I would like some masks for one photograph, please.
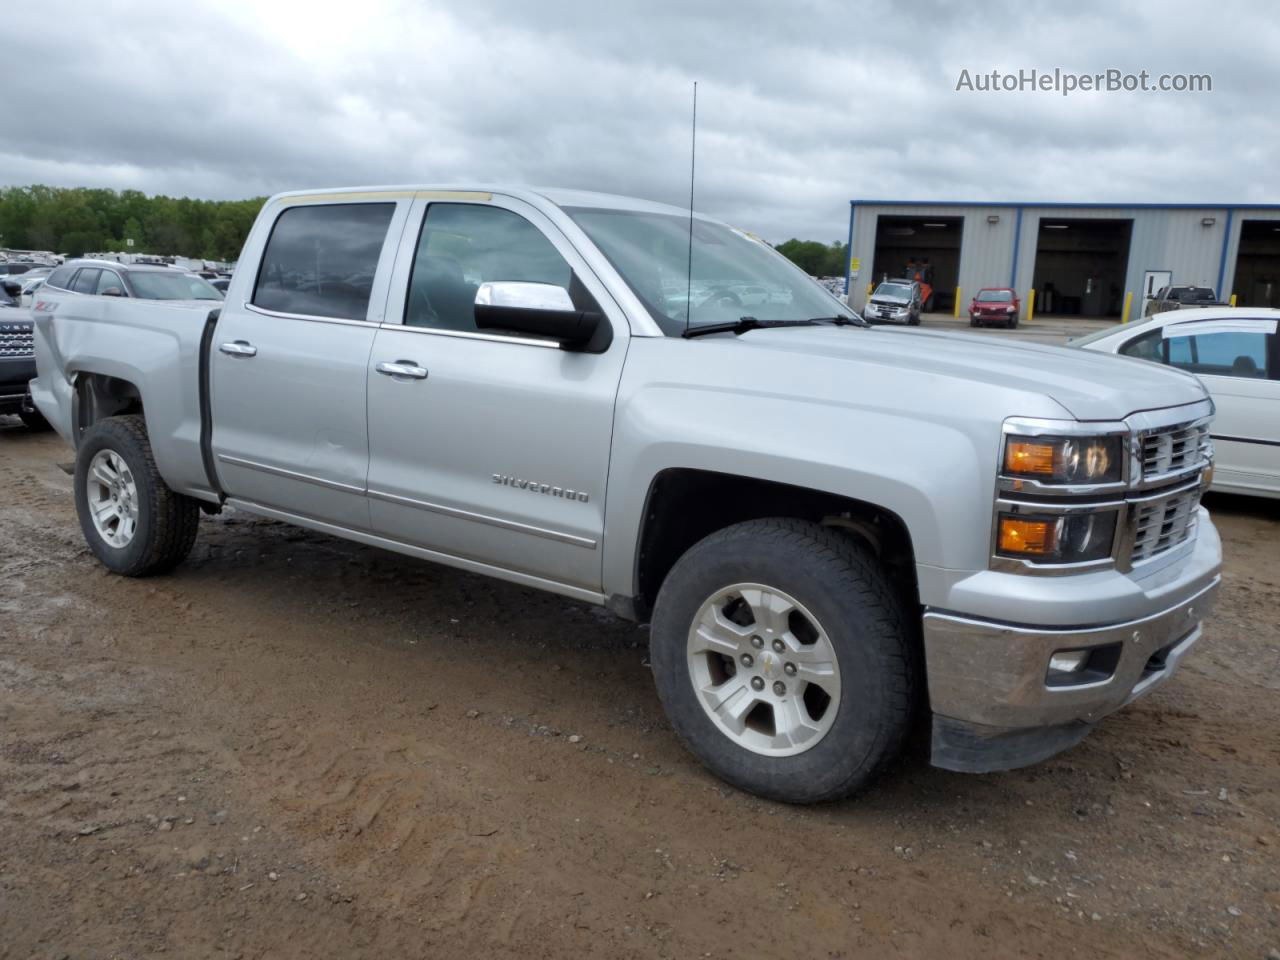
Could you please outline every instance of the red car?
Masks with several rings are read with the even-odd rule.
[[[975,295],[969,307],[970,324],[972,328],[981,325],[999,325],[1012,329],[1017,327],[1020,305],[1016,291],[1011,288],[982,288]]]

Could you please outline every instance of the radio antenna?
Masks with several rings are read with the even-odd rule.
[[[692,304],[691,296],[694,207],[694,190],[696,163],[697,86],[697,81],[693,82],[693,101],[692,116],[690,182],[689,205],[689,223],[687,269],[686,314],[686,332],[689,328]]]

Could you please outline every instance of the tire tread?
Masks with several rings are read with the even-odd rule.
[[[819,803],[850,796],[873,782],[900,757],[915,718],[916,699],[921,665],[913,628],[900,598],[885,575],[883,566],[861,540],[843,530],[802,520],[782,517],[748,521],[718,530],[692,547],[686,557],[701,549],[744,541],[741,549],[756,554],[790,548],[803,551],[846,583],[850,598],[865,610],[874,627],[860,636],[861,641],[874,644],[877,658],[886,668],[881,678],[888,706],[886,713],[878,718],[869,764],[858,768],[823,792],[806,796],[801,800],[779,797],[790,802]],[[680,576],[679,560],[666,581]],[[677,728],[677,734],[687,747],[693,747]]]
[[[157,468],[143,416],[138,413],[107,418],[93,425],[81,444],[92,435],[114,436],[142,456],[144,476],[134,478],[139,488],[139,497],[150,496],[153,504],[141,507],[152,511],[150,534],[141,553],[126,566],[114,571],[126,576],[144,577],[168,572],[184,560],[189,553],[197,536],[200,511],[197,501],[174,491],[166,485]]]

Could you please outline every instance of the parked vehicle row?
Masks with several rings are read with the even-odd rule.
[[[1165,682],[1197,640],[1219,582],[1220,541],[1199,496],[1211,473],[1210,398],[1194,375],[1077,350],[917,330],[873,328],[761,241],[688,210],[598,193],[457,187],[375,188],[277,195],[262,207],[224,302],[110,296],[96,263],[53,272],[36,299],[34,402],[76,451],[75,501],[86,543],[107,569],[130,576],[162,573],[183,561],[195,539],[199,514],[230,507],[594,603],[651,624],[651,660],[658,694],[679,737],[719,777],[763,796],[802,803],[836,798],[865,787],[899,754],[915,716],[928,718],[933,764],[957,771],[990,771],[1035,763],[1076,743],[1104,716]],[[667,301],[683,278],[685,290],[753,286],[786,294],[746,306],[738,295]],[[920,308],[907,284],[893,310]],[[132,270],[118,277],[129,288],[155,274]],[[77,292],[83,270],[100,275]]]
[[[74,260],[52,271],[45,281],[48,286],[78,294],[125,298],[183,301],[187,300],[211,301],[222,300],[222,294],[206,280],[194,274],[174,270],[170,267],[136,264],[123,264],[112,261]]]

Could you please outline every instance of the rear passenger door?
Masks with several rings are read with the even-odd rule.
[[[374,530],[389,538],[435,551],[441,560],[546,586],[592,591],[599,590],[606,486],[615,400],[630,332],[624,315],[574,248],[539,210],[519,200],[479,194],[475,202],[422,201],[409,220],[394,276],[385,324],[378,333],[370,360],[369,393],[370,463],[368,490]],[[599,309],[611,326],[612,342],[596,353],[563,350],[553,341],[478,329],[473,314],[478,284],[503,281],[546,283],[566,288],[578,309]]]
[[[212,446],[220,484],[228,496],[288,514],[367,531],[370,519],[364,494],[368,462],[366,383],[368,358],[386,297],[386,287],[399,235],[411,201],[408,196],[366,194],[357,200],[302,198],[281,204],[267,238],[252,237],[241,262],[261,262],[256,275],[238,270],[224,302],[210,351],[210,391],[213,417]]]

